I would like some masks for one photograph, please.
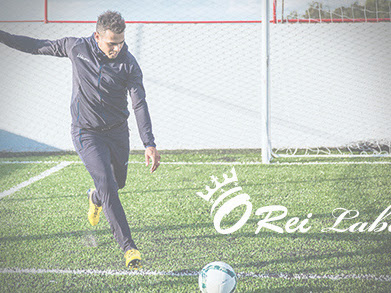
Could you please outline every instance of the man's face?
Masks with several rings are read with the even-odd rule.
[[[117,34],[111,31],[112,30],[107,30],[102,33],[94,32],[94,36],[99,48],[103,51],[108,58],[113,59],[117,57],[124,44],[124,32]]]

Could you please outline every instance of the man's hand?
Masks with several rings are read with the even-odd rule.
[[[158,152],[155,147],[147,147],[145,151],[145,159],[146,165],[147,167],[150,163],[150,158],[152,161],[152,165],[150,171],[150,173],[152,173],[159,167],[160,163],[160,156]]]

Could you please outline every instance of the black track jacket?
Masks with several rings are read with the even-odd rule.
[[[72,124],[81,128],[97,130],[109,129],[126,121],[129,115],[127,97],[127,91],[129,91],[141,139],[145,146],[155,146],[150,117],[145,97],[145,92],[142,80],[142,72],[135,58],[128,50],[128,46],[124,44],[116,59],[109,59],[99,48],[93,36],[83,38],[68,37],[56,40],[41,40],[23,36],[13,35],[0,30],[0,42],[8,46],[26,53],[67,57],[71,60],[73,71],[73,85],[71,105]]]

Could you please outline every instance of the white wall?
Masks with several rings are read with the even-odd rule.
[[[127,24],[126,39],[129,49],[137,58],[144,72],[144,80],[157,144],[160,149],[234,148],[260,148],[260,112],[260,73],[261,24]],[[271,25],[272,116],[272,147],[339,146],[360,140],[375,139],[384,139],[391,141],[391,96],[390,67],[391,23],[353,24],[307,24]],[[0,45],[0,129],[64,150],[72,150],[69,107],[71,92],[71,64],[67,59],[44,56],[34,56],[19,52]],[[88,36],[94,31],[94,24],[13,24],[0,24],[0,29],[13,33],[40,38],[56,39],[66,36]],[[142,148],[133,116],[130,119],[132,149]],[[3,137],[0,150],[15,150]]]

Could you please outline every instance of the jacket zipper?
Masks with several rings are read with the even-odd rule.
[[[102,70],[103,64],[102,64],[99,69],[98,85],[98,93],[100,98],[100,102],[102,102],[102,99],[100,90],[100,86],[101,80]]]
[[[104,122],[106,121],[103,109],[103,104],[102,97],[100,89],[101,79],[102,73],[102,69],[104,64],[102,64],[99,69],[98,86],[98,92],[100,100],[100,105],[101,103],[102,110],[101,115],[102,113],[102,118],[104,121]]]

